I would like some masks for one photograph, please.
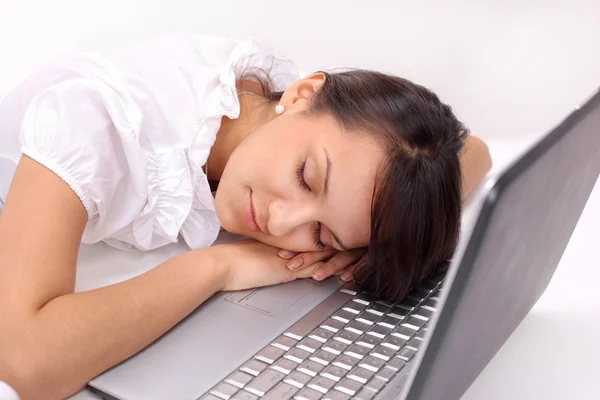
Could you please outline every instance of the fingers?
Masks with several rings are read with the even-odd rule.
[[[295,270],[297,271],[292,271],[292,273],[295,277],[296,278],[300,279],[307,278],[311,278],[313,275],[319,268],[324,262],[323,261],[319,261],[315,263],[313,263],[313,264],[301,269]]]
[[[298,254],[297,252],[293,252],[288,250],[281,249],[280,251],[279,249],[278,255],[283,259],[289,260]]]
[[[338,253],[335,255],[328,261],[322,264],[320,268],[313,274],[313,279],[320,281],[344,269],[359,260],[365,252],[365,249],[356,249]],[[348,277],[347,272],[341,275]]]
[[[343,281],[348,282],[354,279],[354,272],[358,266],[358,264],[353,264],[342,271],[341,278]]]
[[[301,268],[312,267],[316,263],[323,261],[331,257],[337,253],[337,250],[327,250],[325,251],[309,252],[296,255],[288,261],[287,266],[290,270],[295,271]]]

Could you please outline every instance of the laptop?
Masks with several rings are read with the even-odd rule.
[[[445,274],[432,278],[401,301],[393,304],[372,297],[352,283],[345,284],[337,277],[321,282],[302,280],[263,289],[217,294],[149,347],[92,380],[89,385],[92,390],[107,399],[225,399],[413,399],[444,400],[459,399],[523,319],[547,287],[600,173],[600,91],[593,96],[501,173],[486,182],[475,197],[475,218],[464,228],[457,251]]]

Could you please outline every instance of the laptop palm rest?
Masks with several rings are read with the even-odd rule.
[[[136,355],[92,380],[88,385],[111,398],[132,400],[143,399],[196,399],[299,319],[339,288],[344,283],[335,276],[321,283],[309,279],[296,281],[286,284],[257,290],[217,294],[157,341]]]

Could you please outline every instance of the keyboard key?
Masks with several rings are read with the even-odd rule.
[[[294,372],[284,379],[284,382],[291,385],[299,389],[302,389],[312,378],[311,376],[299,371],[294,371]]]
[[[326,320],[326,321],[322,323],[320,327],[325,328],[323,329],[329,330],[335,333],[344,328],[344,323],[338,320],[331,318],[330,318]]]
[[[323,397],[323,400],[347,400],[351,398],[351,397],[341,392],[336,390],[333,390],[329,392]]]
[[[406,362],[398,357],[394,357],[387,363],[385,367],[397,371],[401,370],[406,364]]]
[[[406,346],[412,348],[416,350],[418,350],[423,342],[423,340],[417,337],[415,337],[408,342]]]
[[[207,394],[197,399],[200,400],[220,400],[220,398],[211,394]]]
[[[355,342],[360,336],[360,334],[345,329],[335,334],[334,339],[346,344],[349,345]]]
[[[271,343],[271,346],[273,346],[281,349],[287,351],[294,347],[298,342],[298,341],[289,337],[285,336],[279,336],[275,341]]]
[[[229,400],[238,390],[236,387],[227,383],[223,383],[219,385],[214,389],[210,391],[211,394],[225,400]]]
[[[432,311],[436,311],[437,309],[438,301],[434,299],[430,298],[424,303],[422,307],[426,308]]]
[[[374,372],[378,372],[379,370],[385,366],[385,361],[379,358],[370,355],[365,357],[360,361],[358,365],[363,368],[370,370]]]
[[[263,396],[286,376],[279,372],[272,369],[268,369],[260,374],[258,377],[253,380],[250,384],[246,385],[245,390],[259,396]]]
[[[409,297],[405,297],[398,305],[398,306],[411,310],[412,310],[419,305],[420,301]]]
[[[407,309],[396,306],[394,306],[387,314],[387,316],[393,317],[401,320],[408,316],[409,312]]]
[[[362,388],[353,398],[356,400],[371,400],[376,394],[376,392],[367,388]]]
[[[354,320],[355,321],[351,321],[348,325],[346,325],[345,329],[358,334],[361,335],[367,331],[370,327],[370,325],[360,321]]]
[[[379,316],[375,314],[366,311],[356,316],[356,321],[359,321],[369,325],[373,325],[379,318]]]
[[[366,293],[362,292],[363,293],[360,293],[352,299],[355,302],[366,305],[368,306],[370,303],[375,301],[375,298],[370,295]]]
[[[404,347],[397,355],[397,356],[405,361],[409,361],[413,358],[416,353],[416,350],[413,349],[408,347]]]
[[[427,334],[429,330],[427,327],[425,327],[420,330],[415,337],[417,337],[421,339],[424,339]]]
[[[280,358],[280,359],[276,361],[272,366],[271,364],[271,368],[276,370],[287,375],[297,368],[300,364],[291,360],[284,358]]]
[[[304,339],[298,343],[297,348],[313,353],[321,347],[322,344],[323,343],[315,339],[309,337]]]
[[[258,360],[264,362],[268,364],[272,364],[284,354],[286,350],[271,346],[267,346],[254,357]]]
[[[354,282],[347,282],[339,291],[349,294],[353,296],[357,295],[360,291],[360,287]]]
[[[373,371],[366,369],[362,367],[355,367],[348,373],[347,377],[363,384],[367,383],[368,380],[375,374]]]
[[[264,363],[257,360],[251,360],[247,362],[239,369],[244,372],[245,372],[254,376],[258,376],[258,374],[265,370],[268,366],[268,365]]]
[[[257,400],[260,398],[259,397],[246,391],[242,390],[238,392],[232,397],[232,400]]]
[[[350,295],[339,291],[335,292],[324,301],[314,308],[307,314],[298,321],[283,334],[286,336],[298,340],[300,340],[311,333],[318,324],[350,300]]]
[[[433,315],[433,311],[424,307],[419,307],[415,312],[413,315],[414,316],[426,320],[424,321],[429,321]]]
[[[370,354],[385,361],[389,361],[396,354],[396,350],[393,349],[387,346],[379,345],[373,350]]]
[[[327,342],[330,339],[335,335],[335,333],[329,330],[328,330],[318,327],[308,336],[323,343]]]
[[[323,350],[319,350],[310,357],[310,360],[315,361],[323,365],[327,365],[332,362],[336,357],[336,355],[330,352]]]
[[[227,378],[226,377],[225,382],[235,386],[239,388],[242,388],[247,384],[254,378],[253,376],[246,373],[240,371],[236,371]]]
[[[356,344],[372,349],[376,346],[381,342],[381,338],[368,334],[363,334],[356,342]]]
[[[376,324],[379,325],[393,329],[394,328],[399,324],[401,320],[397,318],[392,317],[388,315],[384,315]]]
[[[324,369],[324,365],[321,364],[311,360],[306,360],[298,367],[298,371],[302,372],[311,376],[311,377],[315,377],[318,374]]]
[[[397,327],[392,330],[391,335],[397,336],[408,341],[409,340],[413,337],[415,336],[416,332],[414,329],[406,327],[401,325],[402,326]]]
[[[318,400],[322,398],[322,394],[312,389],[307,388],[303,388],[294,398],[296,400]]]
[[[427,322],[427,321],[412,316],[405,320],[402,324],[402,326],[408,327],[414,329],[414,330],[418,330],[424,326]]]
[[[331,318],[338,320],[344,323],[345,324],[349,322],[355,318],[356,314],[352,312],[342,309],[332,315]]]
[[[323,394],[326,394],[329,390],[333,388],[335,384],[335,382],[329,379],[322,376],[317,376],[309,383],[308,383],[307,387],[317,391]]]
[[[350,300],[352,301],[350,301],[344,305],[342,309],[350,312],[355,314],[359,314],[365,310],[367,306],[365,304],[357,302]]]
[[[262,399],[269,400],[287,400],[291,399],[297,393],[299,389],[291,385],[284,383],[280,383],[267,393]]]
[[[375,376],[375,377],[368,382],[365,387],[375,393],[379,392],[386,384],[387,382]]]
[[[383,326],[381,325],[373,325],[367,332],[367,334],[375,336],[381,339],[385,337],[391,332],[392,328]]]
[[[369,353],[370,349],[364,346],[363,346],[355,344],[351,346],[343,353],[349,355],[356,358],[361,359],[367,355]]]
[[[357,364],[360,360],[357,358],[347,355],[343,354],[339,356],[332,362],[332,365],[338,366],[347,370],[349,370]]]
[[[336,355],[338,355],[342,353],[348,346],[348,344],[342,342],[337,340],[333,340],[333,339],[323,345],[322,348],[323,350],[328,351]]]
[[[328,365],[320,374],[321,375],[336,382],[343,378],[347,372],[347,370],[337,366],[332,365]]]
[[[379,302],[375,302],[377,303],[373,303],[365,310],[378,316],[382,316],[391,308],[389,307],[391,306],[382,304]]]
[[[390,347],[392,349],[396,351],[400,350],[407,342],[407,340],[395,335],[390,335],[384,339],[381,343],[384,346]]]
[[[293,348],[284,355],[285,358],[295,362],[300,363],[305,360],[312,354],[304,350],[297,348]]]
[[[347,394],[351,396],[353,396],[361,389],[362,385],[362,384],[354,380],[347,378],[346,378],[341,381],[335,386],[335,389]]]
[[[376,376],[386,382],[388,382],[395,376],[396,372],[395,370],[386,367],[382,369],[378,372]]]

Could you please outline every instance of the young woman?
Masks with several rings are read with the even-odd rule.
[[[291,63],[274,57],[251,40],[235,41],[180,34],[131,49],[104,54],[83,54],[57,60],[41,69],[11,91],[0,104],[0,198],[5,205],[0,218],[0,379],[13,387],[22,399],[62,398],[80,389],[89,379],[147,346],[216,292],[271,285],[303,277],[323,278],[337,273],[384,298],[400,299],[411,287],[436,272],[453,253],[459,234],[461,202],[491,167],[486,145],[472,136],[435,94],[402,78],[361,70],[333,73],[318,72],[302,79]],[[149,250],[177,241],[181,237],[192,249],[131,280],[92,291],[73,294],[79,244],[102,241],[119,249]],[[241,242],[210,247],[221,228],[252,238]]]

